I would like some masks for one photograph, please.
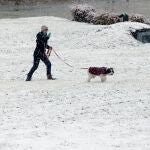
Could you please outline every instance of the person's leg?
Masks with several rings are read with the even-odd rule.
[[[46,55],[43,55],[45,56],[41,57],[42,62],[43,61],[47,68],[47,79],[53,80],[55,78],[52,78],[51,71],[51,63]]]
[[[27,77],[26,81],[31,81],[32,77],[33,74],[38,67],[39,66],[40,58],[41,57],[35,56],[34,55],[34,60],[33,65],[31,69],[27,75]]]

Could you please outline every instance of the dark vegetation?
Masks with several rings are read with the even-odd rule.
[[[77,5],[72,7],[71,11],[73,18],[74,21],[89,23],[91,23],[97,25],[101,24],[102,25],[108,25],[113,24],[118,22],[129,21],[133,22],[148,23],[147,19],[143,16],[142,15],[138,15],[134,14],[136,15],[121,14],[105,13],[100,14],[96,12],[96,10],[90,6],[86,5]]]

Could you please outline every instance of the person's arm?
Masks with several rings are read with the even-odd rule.
[[[50,49],[50,46],[48,45],[46,45],[46,49]]]
[[[51,36],[51,33],[47,34],[46,39],[46,43],[47,41]],[[52,47],[47,44],[46,47],[48,49],[52,49]]]
[[[37,37],[37,43],[39,44],[43,44],[44,40],[43,41],[44,38],[42,33],[38,33],[36,37]]]
[[[51,34],[50,32],[48,35],[43,33],[38,33],[37,35],[37,39],[38,41],[47,42],[47,40],[50,38]]]

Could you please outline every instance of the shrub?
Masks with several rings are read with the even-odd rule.
[[[94,18],[94,22],[92,23],[96,24],[107,25],[113,24],[119,22],[120,22],[118,15],[106,13],[102,14]]]
[[[126,20],[122,19],[122,21],[119,17],[122,15],[110,13],[105,13],[98,15],[93,7],[92,7],[88,5],[74,5],[71,9],[72,14],[74,22],[75,21],[89,23],[91,23],[97,25],[108,25],[113,24],[118,22],[127,21],[128,19],[128,17]],[[129,19],[129,21],[136,22],[144,23],[146,24],[150,24],[146,19],[144,16],[140,15],[134,15],[128,16],[130,15],[126,14],[125,15],[130,18]]]
[[[90,6],[86,5],[74,5],[71,9],[72,14],[74,22],[75,21],[81,22],[92,23],[93,22],[95,15],[96,12],[94,8]]]
[[[144,16],[140,15],[133,15],[129,17],[129,20],[133,22],[137,22],[144,23],[146,22],[146,18]]]

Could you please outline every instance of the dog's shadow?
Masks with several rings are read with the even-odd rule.
[[[105,84],[109,84],[113,82],[109,81],[102,82],[98,80],[93,80],[95,81],[89,81],[91,82],[85,81],[81,83],[92,85],[93,84],[98,84],[102,85]]]

